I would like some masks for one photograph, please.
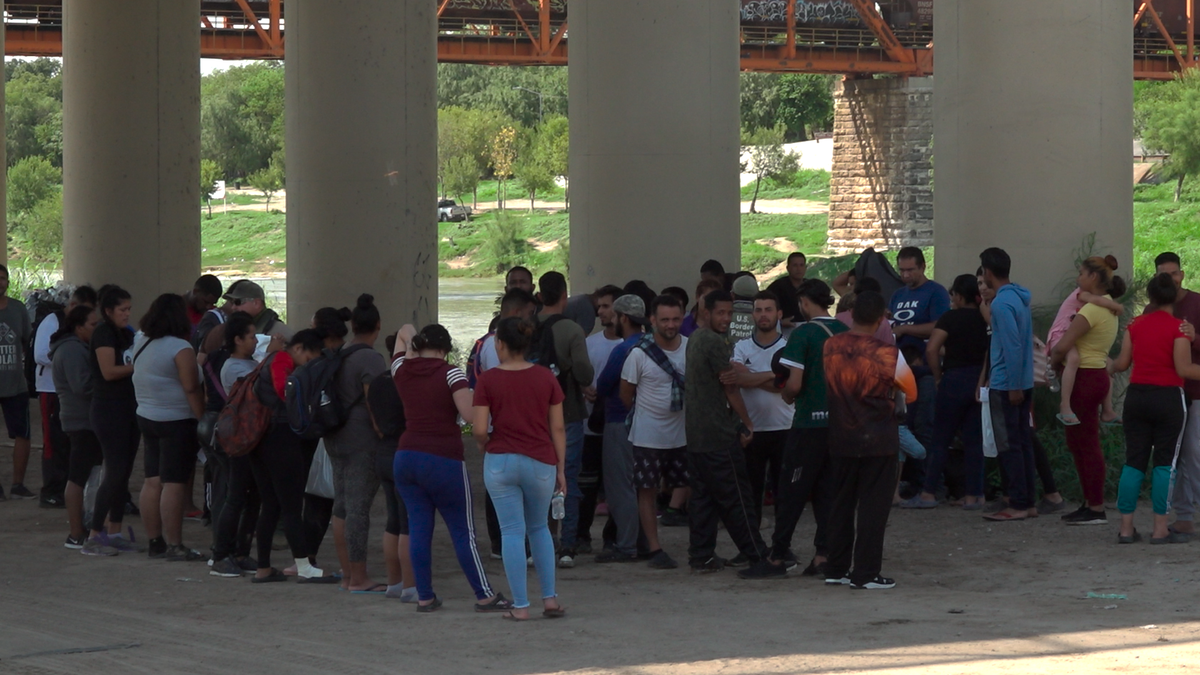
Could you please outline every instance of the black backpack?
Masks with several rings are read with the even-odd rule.
[[[367,396],[367,404],[378,429],[385,439],[398,439],[406,429],[406,420],[402,401],[390,371],[385,371],[379,375],[370,383]]]
[[[285,407],[289,424],[292,430],[304,440],[317,440],[345,426],[349,409],[363,399],[361,395],[349,403],[341,401],[337,391],[336,377],[345,358],[356,351],[371,348],[364,344],[356,344],[335,351],[325,350],[322,355],[295,369],[289,377],[285,386]]]
[[[52,314],[57,315],[60,326],[64,320],[64,314],[65,306],[49,300],[42,300],[32,299],[36,303],[34,307],[34,319],[32,323],[29,341],[24,346],[24,369],[29,393],[35,396],[37,392],[36,383],[38,369],[46,367],[36,363],[34,355],[35,343],[38,330],[45,319]]]
[[[558,380],[561,386],[565,387],[565,380],[560,365],[554,342],[553,327],[561,321],[569,319],[564,315],[556,314],[538,323],[526,355],[527,361],[549,368]]]

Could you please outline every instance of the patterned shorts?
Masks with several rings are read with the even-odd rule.
[[[672,449],[657,449],[634,446],[634,468],[633,475],[635,487],[639,489],[658,489],[664,482],[668,488],[688,487],[688,482],[686,446]]]

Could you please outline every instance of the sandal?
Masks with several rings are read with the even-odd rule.
[[[1065,426],[1076,426],[1081,423],[1076,415],[1072,414],[1065,416],[1060,413],[1055,415],[1059,422]]]
[[[1175,529],[1174,523],[1168,527],[1168,528],[1172,542],[1181,544],[1190,542],[1191,539],[1194,533],[1188,532],[1183,532]]]
[[[498,593],[492,600],[486,603],[475,603],[475,612],[482,612],[510,611],[513,607],[513,603],[505,598],[502,593]]]
[[[556,608],[544,609],[543,614],[542,612],[543,617],[550,619],[561,618],[565,617],[566,608],[560,606]]]
[[[388,589],[387,584],[379,583],[368,589],[358,590],[350,590],[351,594],[363,594],[384,595]]]
[[[251,578],[251,583],[260,583],[283,582],[288,581],[288,576],[281,572],[275,568],[271,568],[270,574],[265,577],[259,577],[255,576]]]
[[[989,521],[997,522],[1018,521],[1028,519],[1028,514],[1014,515],[1006,511],[1000,511],[995,513],[983,515],[982,518]]]
[[[1135,528],[1131,536],[1118,535],[1118,544],[1131,544],[1141,542],[1142,538],[1139,532]]]
[[[441,607],[443,603],[436,595],[432,602],[426,605],[417,604],[417,613],[432,613]]]
[[[340,575],[325,575],[327,576],[315,577],[297,577],[297,583],[304,584],[334,584],[340,581]]]

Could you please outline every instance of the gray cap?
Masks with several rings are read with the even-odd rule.
[[[650,324],[646,316],[646,309],[645,304],[642,298],[636,295],[630,294],[619,296],[613,304],[613,311],[619,314],[626,316],[634,323],[645,326]]]
[[[247,280],[240,280],[231,285],[223,297],[227,300],[249,300],[256,299],[265,301],[265,293],[261,286],[254,282]]]
[[[759,291],[758,282],[754,276],[744,275],[737,278],[732,285],[732,292],[734,296],[746,299],[752,299]]]

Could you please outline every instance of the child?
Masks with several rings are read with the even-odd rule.
[[[1077,288],[1062,302],[1048,336],[1046,349],[1048,355],[1065,333],[1077,313],[1086,304],[1093,304],[1109,310],[1115,315],[1120,316],[1125,310],[1120,303],[1108,297],[1085,292]],[[1072,348],[1067,355],[1061,375],[1061,394],[1060,413],[1055,416],[1065,426],[1074,426],[1080,423],[1071,408],[1070,402],[1079,364],[1079,355],[1077,350]],[[1108,395],[1105,399],[1101,419],[1102,423],[1113,423],[1118,417],[1112,406],[1111,387]]]
[[[893,505],[899,505],[903,500],[900,491],[900,485],[907,459],[922,460],[926,457],[926,447],[911,430],[909,420],[916,420],[922,413],[920,407],[922,403],[919,399],[907,407],[906,420],[899,423],[899,470],[897,474],[897,482],[893,497]],[[922,378],[929,378],[929,385],[932,386],[932,374],[925,365],[923,356],[916,347],[910,345],[900,349],[901,354],[910,367],[918,384],[919,392]]]

